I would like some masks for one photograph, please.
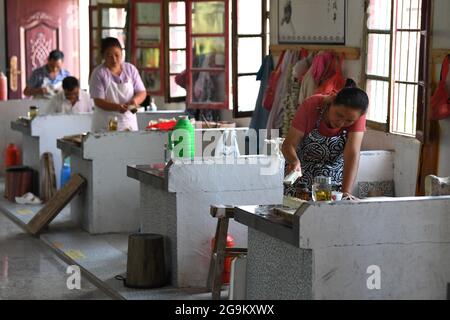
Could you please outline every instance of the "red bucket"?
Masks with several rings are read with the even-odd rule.
[[[224,284],[228,284],[230,283],[231,265],[232,261],[232,257],[226,257],[225,260],[224,264],[224,268],[222,276],[222,283]],[[226,247],[229,248],[234,247],[235,245],[233,237],[229,234],[228,233],[227,238]],[[211,241],[211,246],[212,250],[213,250],[215,243],[215,236]]]

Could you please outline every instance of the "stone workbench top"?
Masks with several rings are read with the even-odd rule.
[[[165,167],[163,163],[147,165],[129,165],[127,168],[127,176],[137,180],[144,184],[148,184],[154,187],[160,188],[171,193],[176,192],[186,193],[207,192],[223,192],[227,191],[275,189],[281,187],[283,178],[282,171],[278,169],[285,163],[275,157],[259,156],[256,155],[252,156],[244,156],[225,158],[206,157],[192,161],[188,160],[169,162]],[[239,181],[238,185],[235,181]]]
[[[319,202],[304,202],[298,209],[284,210],[285,211],[291,211],[291,214],[276,214],[275,209],[287,209],[281,205],[247,206],[243,206],[235,207],[235,215],[234,219],[240,223],[273,237],[288,243],[298,248],[303,247],[311,247],[305,235],[310,233],[310,230],[305,229],[308,224],[315,225],[318,230],[324,230],[325,225],[329,225],[332,229],[335,222],[335,229],[344,223],[347,218],[347,226],[358,222],[365,213],[377,223],[398,217],[387,215],[385,218],[386,212],[399,210],[406,206],[414,207],[433,203],[438,206],[446,200],[450,200],[450,196],[443,196],[439,197],[384,197],[368,198],[357,201]],[[333,242],[332,236],[328,241]]]
[[[168,167],[165,167],[164,164],[151,164],[147,165],[127,165],[127,176],[131,178],[135,179],[141,182],[141,183],[148,184],[163,190],[167,190],[167,174]]]
[[[76,155],[82,158],[83,154],[83,145],[76,142],[64,139],[58,139],[57,142],[57,148],[61,150],[67,155]]]
[[[20,119],[18,119],[14,121],[11,121],[11,128],[12,130],[22,132],[22,133],[27,135],[31,135],[31,124],[30,126],[31,121],[24,118]]]
[[[257,230],[283,241],[293,245],[299,248],[299,239],[298,241],[299,233],[299,219],[294,217],[293,214],[291,221],[288,221],[282,217],[275,214],[275,209],[284,207],[280,204],[276,205],[252,206],[241,206],[235,208],[234,219],[235,220],[240,223]]]

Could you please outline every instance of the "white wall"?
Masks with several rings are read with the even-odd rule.
[[[394,172],[395,192],[396,196],[415,196],[416,182],[418,173],[420,150],[420,143],[417,139],[373,130],[368,130],[365,134],[362,146],[362,150],[394,150]]]
[[[448,16],[450,12],[450,1],[446,0],[434,0],[433,36],[432,47],[435,48],[450,48],[450,20]],[[440,126],[441,132],[440,141],[438,173],[439,176],[450,176],[450,163],[449,159],[450,151],[450,118],[440,121]],[[440,68],[436,74],[439,75]]]

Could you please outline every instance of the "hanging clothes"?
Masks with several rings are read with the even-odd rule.
[[[330,75],[326,77],[324,81],[321,82],[319,87],[316,89],[315,94],[320,94],[333,95],[338,93],[345,85],[345,79],[342,72],[343,57],[336,56],[332,60],[330,64],[330,71],[331,69]]]
[[[292,75],[295,78],[300,82],[302,81],[304,76],[311,66],[313,61],[314,55],[313,53],[309,53],[309,54],[303,57],[295,64]]]
[[[312,73],[311,69],[309,69],[304,76],[302,81],[298,99],[298,105],[301,105],[304,101],[307,98],[313,95],[317,88],[317,86],[312,75]]]
[[[305,99],[314,94],[335,94],[345,86],[345,80],[342,73],[342,68],[343,58],[328,52],[323,52],[316,55],[313,60],[311,67],[305,75],[301,87],[298,102],[300,106]]]
[[[286,51],[283,51],[278,59],[277,65],[276,66],[274,70],[270,73],[266,89],[265,90],[262,103],[264,108],[270,111],[272,108],[278,84],[280,79],[281,73],[281,64],[282,64],[284,60],[284,56]]]
[[[286,136],[287,132],[288,132],[291,125],[292,120],[295,115],[297,110],[300,91],[302,81],[306,73],[311,65],[313,58],[313,53],[308,55],[303,55],[303,58],[301,60],[297,61],[293,68],[292,73],[292,79],[289,90],[283,116],[283,120],[282,137]]]
[[[314,58],[312,63],[311,68],[312,75],[316,84],[320,84],[323,79],[327,79],[331,76],[333,72],[330,73],[330,67],[333,61],[333,54],[330,52],[319,52]]]
[[[269,132],[273,129],[279,129],[282,127],[283,119],[283,107],[282,100],[286,93],[287,87],[287,82],[289,81],[292,70],[293,65],[292,60],[293,55],[297,55],[293,52],[288,50],[285,54],[282,62],[280,67],[281,73],[278,83],[272,108],[269,115],[266,128]]]
[[[259,91],[254,110],[249,127],[257,131],[261,129],[266,129],[267,121],[269,115],[269,111],[263,107],[262,103],[265,91],[267,87],[270,74],[274,69],[273,57],[270,55],[268,55],[263,58],[262,64],[256,76],[256,80],[260,82],[260,86]]]
[[[447,92],[450,92],[450,72],[448,72],[445,83],[446,84],[446,88]]]
[[[293,77],[294,72],[294,68],[297,64],[298,60],[297,59],[299,53],[295,52],[291,59],[291,64],[290,62],[286,83],[286,91],[282,101],[283,108],[282,113],[282,118],[283,120],[281,130],[281,134],[284,138],[289,128],[289,124],[287,124],[287,118],[290,113],[291,99],[293,96],[297,94],[297,98],[299,93],[295,93],[296,89],[296,83],[298,83],[297,79]]]
[[[282,136],[285,137],[290,128],[291,122],[296,113],[298,102],[298,98],[300,91],[300,82],[295,78],[293,76],[288,90],[288,94],[286,98],[286,103],[284,108],[283,119]]]
[[[450,69],[449,65],[450,61],[450,55],[447,55],[444,60],[442,66],[440,78],[440,81],[437,88],[435,92],[431,98],[430,107],[431,105],[431,120],[441,120],[450,117],[450,91],[447,90],[446,86],[446,82],[447,78],[450,73]]]

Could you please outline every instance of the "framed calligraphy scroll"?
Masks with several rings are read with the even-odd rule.
[[[278,0],[278,43],[324,44],[328,44],[345,45],[346,21],[346,0]]]

